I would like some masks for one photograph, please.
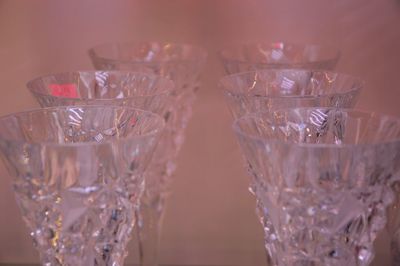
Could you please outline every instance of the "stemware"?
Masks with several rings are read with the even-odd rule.
[[[400,161],[400,120],[390,117],[356,110],[320,107],[322,108],[296,108],[246,115],[236,120],[233,127],[243,153],[246,157],[255,188],[255,195],[264,207],[260,212],[267,222],[264,226],[265,244],[274,265],[338,265],[369,265],[373,257],[373,243],[378,231],[385,227],[386,219],[386,207],[395,199],[390,186],[399,179]]]
[[[290,68],[303,69],[310,69],[333,70],[340,58],[340,51],[333,47],[310,44],[299,44],[287,42],[260,42],[258,43],[250,43],[238,45],[231,45],[219,51],[219,57],[227,74],[231,74],[262,69]]]
[[[173,103],[170,95],[174,88],[173,82],[167,79],[151,74],[127,71],[72,71],[50,74],[35,78],[27,83],[27,87],[38,102],[43,107],[85,105],[109,105],[128,106],[144,110],[150,111],[164,117],[167,116],[170,108]]]
[[[356,77],[331,71],[317,70],[287,69],[266,69],[234,74],[223,77],[220,81],[220,86],[223,90],[226,102],[233,117],[237,118],[246,114],[256,112],[273,110],[277,108],[306,107],[333,107],[350,108],[354,107],[360,92],[364,84],[362,80]]]
[[[158,250],[165,200],[169,191],[168,186],[176,166],[175,160],[184,141],[185,129],[192,113],[192,104],[195,98],[195,93],[199,85],[199,76],[206,59],[206,52],[201,48],[192,45],[163,42],[130,42],[126,43],[113,43],[100,45],[89,50],[89,54],[96,69],[103,70],[129,70],[156,74],[171,79],[175,84],[175,89],[172,94],[174,105],[170,110],[165,132],[166,137],[162,139],[165,158],[165,168],[149,172],[146,178],[146,187],[138,213],[139,218],[138,235],[138,247],[142,265],[158,265]]]
[[[354,107],[360,92],[363,86],[363,81],[358,78],[351,76],[333,72],[320,70],[282,69],[266,69],[229,75],[224,77],[220,81],[220,86],[223,90],[227,105],[234,119],[251,113],[272,111],[278,108],[311,107],[334,107],[349,108]],[[270,223],[263,214],[264,207],[261,201],[257,200],[257,211],[261,224],[265,227]],[[252,181],[249,188],[251,193],[255,194],[256,186]],[[271,257],[267,254],[267,262],[271,262]]]
[[[0,153],[10,174],[14,177],[13,188],[24,220],[29,228],[43,265],[72,265],[76,266],[105,265],[123,265],[124,259],[127,253],[125,249],[135,222],[134,207],[138,202],[143,189],[143,174],[150,160],[165,123],[161,117],[150,112],[125,107],[109,106],[68,106],[34,110],[0,117]]]
[[[168,79],[152,74],[128,71],[122,71],[112,70],[110,71],[80,71],[60,73],[44,76],[35,79],[28,82],[27,86],[38,101],[42,107],[69,105],[125,105],[153,112],[158,114],[164,117],[166,123],[169,123],[171,107],[173,103],[171,95],[174,89],[173,82]],[[171,141],[169,135],[164,133],[160,139],[145,179],[146,186],[153,181],[151,178],[154,173],[165,172],[168,168],[169,156],[167,152]],[[141,208],[139,203],[135,208]],[[143,227],[142,222],[137,225]]]
[[[390,265],[395,266],[400,265],[400,182],[393,184],[393,189],[395,193],[395,199],[394,203],[388,209],[388,219],[386,229],[390,243]]]

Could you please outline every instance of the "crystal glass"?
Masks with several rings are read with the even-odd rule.
[[[354,107],[364,83],[363,81],[358,78],[338,73],[327,71],[302,70],[298,69],[268,69],[234,74],[224,77],[220,80],[220,86],[223,90],[226,102],[234,120],[247,114],[258,112],[266,112],[281,108],[308,107],[334,107],[349,108]],[[261,201],[257,200],[257,213],[262,214],[264,207]],[[259,215],[261,224],[265,227],[270,223],[263,215]],[[249,188],[250,192],[255,194],[256,186],[252,181]],[[271,263],[271,259],[268,253],[266,261]]]
[[[73,71],[51,74],[35,78],[27,83],[27,87],[42,107],[84,105],[121,105],[134,107],[138,109],[147,110],[162,116],[167,116],[172,104],[171,94],[174,88],[173,82],[167,79],[151,74],[127,71]]]
[[[0,117],[0,153],[10,174],[14,177],[13,188],[24,220],[29,228],[43,265],[69,265],[78,266],[105,265],[122,266],[127,253],[125,249],[135,222],[134,207],[138,204],[143,185],[143,174],[150,160],[165,123],[161,117],[150,112],[125,107],[105,106],[69,106],[34,110]]]
[[[264,225],[265,245],[274,265],[328,265],[369,265],[373,257],[373,243],[378,231],[385,227],[386,219],[386,208],[393,200],[392,184],[399,179],[400,161],[400,119],[349,109],[323,108],[324,107],[286,109],[246,115],[236,120],[233,127],[243,153],[247,159],[251,175],[255,185],[255,195],[265,208],[259,214],[269,222]]]
[[[400,182],[393,184],[393,189],[395,193],[395,199],[394,203],[388,209],[388,220],[386,230],[386,234],[387,232],[390,242],[390,254],[391,264],[389,265],[395,266],[400,265]]]
[[[219,52],[219,57],[227,74],[232,74],[241,72],[252,71],[259,69],[293,68],[302,69],[310,69],[333,70],[340,58],[340,51],[333,47],[308,44],[298,44],[286,42],[262,42],[258,43],[251,43],[226,47]]]
[[[110,70],[112,71],[81,71],[61,73],[40,77],[29,82],[27,86],[38,101],[43,107],[69,105],[125,105],[150,111],[158,114],[164,117],[166,123],[170,123],[171,115],[171,109],[174,102],[171,96],[175,88],[172,81],[154,74],[126,71]],[[152,177],[156,174],[166,172],[169,166],[170,155],[168,153],[172,144],[171,136],[166,132],[160,137],[160,142],[154,155],[148,171],[146,173],[146,186],[154,180]],[[137,224],[143,227],[142,222]]]
[[[223,90],[226,102],[230,110],[233,117],[237,118],[246,114],[256,112],[273,110],[279,108],[304,107],[333,107],[350,108],[354,107],[361,89],[362,89],[364,82],[357,77],[329,71],[317,70],[283,69],[267,69],[229,75],[224,77],[220,81],[220,86]]]
[[[171,79],[175,84],[175,89],[172,93],[174,104],[169,113],[166,128],[166,137],[161,140],[164,146],[165,166],[148,174],[147,178],[146,189],[138,215],[141,221],[138,233],[138,246],[142,265],[157,265],[158,256],[157,254],[165,200],[169,192],[168,186],[176,166],[176,159],[184,141],[185,129],[192,115],[192,105],[195,99],[195,93],[199,86],[199,77],[206,60],[206,53],[202,48],[191,45],[163,42],[132,42],[130,43],[117,43],[100,45],[89,50],[89,54],[96,69],[105,69],[132,70],[156,74]]]

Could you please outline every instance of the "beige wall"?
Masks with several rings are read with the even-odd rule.
[[[102,1],[96,0],[74,1],[0,1],[0,104],[0,115],[38,106],[24,88],[25,82],[36,75],[59,71],[92,68],[85,51],[92,45],[111,40],[158,40],[185,41],[201,44],[209,49],[210,55],[203,80],[203,85],[194,108],[194,115],[187,132],[187,141],[180,158],[172,195],[168,204],[162,240],[162,262],[175,263],[242,265],[263,265],[262,231],[254,212],[254,201],[247,191],[248,180],[242,167],[237,147],[230,129],[230,118],[216,85],[221,69],[214,54],[219,45],[236,40],[268,39],[273,40],[281,39],[298,42],[315,42],[335,44],[343,50],[343,56],[338,67],[340,71],[356,74],[365,78],[368,82],[358,105],[365,109],[400,115],[399,93],[400,59],[400,2],[393,0],[350,0],[237,1],[200,0],[196,1]],[[36,255],[15,204],[10,186],[10,178],[1,164],[0,193],[0,261],[37,261]],[[386,249],[384,241],[380,241],[380,254]],[[131,255],[129,261],[134,261]]]

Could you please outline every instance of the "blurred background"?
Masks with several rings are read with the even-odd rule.
[[[255,215],[255,201],[247,191],[248,179],[243,169],[239,152],[230,128],[230,117],[217,85],[218,79],[223,73],[215,53],[224,44],[241,41],[268,40],[272,41],[283,40],[300,43],[313,43],[334,45],[341,49],[343,55],[336,70],[363,77],[367,82],[358,104],[360,108],[400,116],[399,90],[400,50],[400,1],[392,0],[307,0],[247,1],[231,0],[106,1],[100,0],[30,1],[0,0],[0,115],[38,107],[24,86],[26,82],[36,76],[53,72],[92,69],[87,53],[88,48],[97,44],[114,41],[156,40],[193,43],[204,46],[209,52],[208,62],[203,75],[201,89],[194,107],[194,114],[187,131],[187,139],[180,157],[172,194],[168,202],[161,241],[161,263],[225,265],[265,265],[261,227]],[[0,262],[37,262],[37,256],[15,203],[11,188],[11,179],[1,163],[0,171]],[[376,265],[384,265],[388,246],[383,235],[377,242],[378,252]],[[135,262],[134,254],[130,254],[128,263]]]

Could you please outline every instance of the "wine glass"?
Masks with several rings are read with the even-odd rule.
[[[330,71],[318,70],[292,69],[264,69],[229,75],[221,78],[219,85],[223,90],[226,102],[233,117],[237,118],[246,114],[256,112],[273,110],[279,108],[306,107],[320,106],[321,107],[333,107],[350,108],[354,107],[364,83],[360,78],[353,76]]]
[[[10,174],[14,179],[13,185],[16,197],[23,219],[29,228],[43,265],[66,265],[81,266],[109,265],[122,266],[127,253],[125,249],[135,222],[134,207],[138,204],[143,185],[143,174],[150,160],[165,123],[161,117],[149,112],[126,107],[110,106],[66,106],[33,110],[0,117],[0,153]]]
[[[333,47],[313,44],[301,44],[279,41],[281,42],[269,42],[247,43],[239,45],[234,45],[228,46],[220,50],[218,54],[221,61],[227,74],[231,74],[262,69],[293,68],[299,69],[328,70],[333,70],[340,58],[340,51]]]
[[[329,71],[317,70],[287,69],[266,69],[234,74],[223,77],[220,81],[220,86],[223,90],[226,102],[233,118],[236,119],[250,113],[261,112],[266,112],[281,108],[308,107],[313,107],[317,106],[326,107],[333,107],[350,108],[354,107],[364,83],[361,79],[352,76]],[[261,201],[257,200],[257,212],[261,223],[265,227],[270,223],[263,214],[264,207]],[[251,193],[255,195],[256,185],[251,183],[249,188]],[[271,259],[268,253],[266,261],[271,263]]]
[[[132,42],[103,44],[89,50],[89,54],[95,68],[99,70],[123,70],[138,71],[156,74],[171,79],[175,84],[175,89],[172,94],[174,104],[170,111],[166,127],[165,137],[162,141],[164,147],[165,163],[163,168],[149,173],[146,179],[146,188],[138,214],[139,218],[138,245],[141,265],[158,265],[158,250],[165,200],[170,191],[168,187],[176,167],[176,158],[184,142],[185,129],[192,115],[192,105],[195,99],[195,93],[199,86],[199,76],[206,60],[206,53],[202,48],[187,44],[156,42]]]
[[[27,83],[27,87],[31,93],[42,107],[85,105],[109,105],[128,106],[144,110],[150,111],[166,118],[173,103],[170,95],[174,89],[173,81],[151,74],[127,71],[71,71],[45,75],[33,79]]]
[[[394,198],[391,185],[400,178],[400,120],[392,117],[354,110],[335,108],[312,107],[285,109],[268,112],[245,115],[235,121],[233,127],[242,151],[246,158],[254,186],[254,193],[264,208],[260,212],[264,219],[265,246],[271,258],[273,265],[325,265],[329,266],[350,265],[369,265],[374,256],[373,242],[378,232],[385,227],[386,219],[386,209]]]

